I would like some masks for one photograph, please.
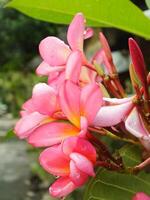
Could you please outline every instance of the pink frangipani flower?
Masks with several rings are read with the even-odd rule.
[[[71,55],[74,51],[78,51],[81,52],[81,64],[83,65],[87,63],[87,61],[84,55],[83,51],[83,47],[84,39],[86,39],[92,36],[93,34],[93,30],[89,28],[85,30],[85,21],[84,17],[82,13],[78,13],[74,18],[71,23],[68,29],[67,36],[67,38],[69,46],[59,39],[55,37],[48,37],[42,40],[39,46],[39,48],[40,54],[43,60],[43,61],[39,66],[35,72],[39,75],[44,75],[49,76],[49,84],[53,84],[54,79],[55,79],[55,83],[64,70],[65,70],[67,61],[69,59],[70,53]]]
[[[87,140],[77,137],[73,137],[66,139],[62,144],[45,149],[41,154],[39,159],[42,166],[46,171],[56,176],[60,176],[56,182],[52,184],[49,190],[51,195],[54,197],[58,197],[58,198],[66,196],[71,192],[78,187],[83,185],[87,180],[89,176],[93,176],[95,175],[94,170],[94,165],[96,161],[96,153],[95,149]]]
[[[75,136],[86,137],[86,134],[88,130],[88,126],[92,126],[95,117],[97,112],[101,106],[102,102],[102,96],[101,92],[99,88],[96,84],[90,84],[82,88],[81,88],[71,81],[70,80],[66,80],[59,90],[59,102],[63,115],[66,119],[63,121],[57,121],[50,123],[43,124],[43,125],[34,130],[28,140],[29,143],[37,147],[42,146],[49,146],[60,143],[62,140],[66,138],[71,136]],[[69,122],[65,120],[67,120],[68,118]],[[92,108],[92,112],[91,114],[91,110]]]
[[[84,127],[86,131],[88,125],[92,125],[93,122],[96,115],[102,104],[102,95],[101,91],[99,87],[96,83],[93,83],[89,84],[82,88],[79,87],[71,81],[67,80],[63,85],[60,90],[59,94],[60,104],[62,109],[64,113],[67,117],[76,127],[80,128]],[[92,108],[92,113],[91,111]]]
[[[23,111],[21,111],[22,118],[21,116],[21,118],[17,123],[15,127],[15,132],[18,137],[22,139],[26,138],[28,142],[34,146],[38,147],[49,146],[61,143],[62,140],[68,137],[73,136],[79,134],[79,129],[74,126],[70,123],[67,122],[67,121],[63,123],[60,119],[66,119],[64,115],[60,112],[60,108],[58,100],[58,95],[56,91],[51,87],[44,83],[39,83],[34,87],[33,91],[32,98],[27,101],[23,106]]]

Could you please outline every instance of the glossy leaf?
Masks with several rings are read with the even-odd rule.
[[[149,183],[150,178],[150,174],[147,174],[143,172],[137,175],[125,174],[109,171],[103,169],[99,169],[97,173],[97,174],[96,178],[91,179],[86,189],[84,197],[84,200],[127,200],[132,198],[135,193],[140,191],[144,192],[149,195],[150,195],[150,181]]]
[[[141,172],[137,175],[119,173],[110,171],[100,168],[99,168],[97,172],[96,178],[91,179],[86,189],[84,197],[84,200],[124,200],[131,199],[133,195],[137,192],[141,191],[150,194],[150,184],[149,182],[150,178],[150,174],[146,174],[145,172]],[[139,147],[134,145],[128,144],[127,144],[119,150],[119,154],[122,156],[123,162],[126,167],[132,167],[140,163],[141,161],[141,151]]]
[[[131,1],[127,0],[118,0],[116,3],[116,0],[111,0],[107,1],[103,0],[84,0],[76,1],[60,0],[62,1],[56,0],[42,0],[44,1],[38,0],[34,1],[26,0],[13,0],[6,6],[14,8],[34,18],[46,21],[57,23],[66,24],[70,23],[73,16],[78,12],[83,12],[87,20],[89,26],[95,26],[100,27],[102,24],[109,27],[114,27],[142,36],[146,38],[150,38],[150,21],[142,12],[139,8],[134,5]]]
[[[119,150],[120,156],[122,157],[124,165],[126,166],[124,167],[132,167],[138,165],[141,161],[141,150],[138,146],[129,144],[127,145],[126,145]]]

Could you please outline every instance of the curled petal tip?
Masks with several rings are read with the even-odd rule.
[[[84,32],[84,39],[87,39],[93,36],[94,32],[92,28],[87,28]]]
[[[69,177],[61,177],[55,181],[51,186],[49,189],[49,191],[50,195],[56,198],[60,198],[65,197],[69,194],[78,187],[71,181]]]

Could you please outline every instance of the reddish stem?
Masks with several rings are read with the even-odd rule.
[[[97,72],[94,66],[95,65],[93,65],[90,63],[86,62],[85,65],[87,67],[91,70],[94,70],[92,71]]]
[[[110,169],[116,171],[121,170],[121,167],[112,163],[110,163],[103,161],[97,161],[96,164],[96,166],[104,167],[108,169]]]
[[[120,160],[118,164],[118,160],[117,160],[113,157],[104,143],[96,138],[96,137],[89,133],[87,135],[88,139],[92,142],[90,143],[94,143],[98,148],[99,150],[100,148],[100,152],[101,150],[103,154],[108,158],[118,165],[119,164],[120,166],[120,163],[121,165]]]
[[[133,168],[134,173],[135,172],[138,172],[144,169],[145,167],[150,166],[150,157],[148,158],[144,161],[138,165]]]

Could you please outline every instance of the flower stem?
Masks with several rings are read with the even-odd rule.
[[[102,135],[103,136],[107,136],[112,138],[113,139],[126,142],[131,143],[136,145],[140,145],[141,144],[137,141],[135,141],[131,139],[127,138],[123,138],[116,135],[106,129],[102,128],[100,129],[88,127],[90,128],[88,129]]]
[[[88,139],[92,142],[90,143],[93,143],[98,149],[101,157],[101,153],[105,158],[106,159],[104,160],[109,159],[118,165],[121,165],[120,160],[117,160],[112,156],[107,147],[103,142],[99,140],[93,135],[89,133],[90,134],[87,134]]]
[[[121,166],[111,163],[103,161],[97,161],[96,164],[96,166],[104,167],[111,170],[116,171],[123,169],[121,167]]]
[[[106,135],[116,140],[118,140],[130,143],[134,144],[139,145],[139,142],[137,141],[135,141],[131,139],[127,138],[123,138],[118,136],[107,130],[106,131]]]
[[[145,167],[150,166],[150,157],[148,158],[144,161],[138,165],[133,168],[133,172],[136,173],[144,169]]]

